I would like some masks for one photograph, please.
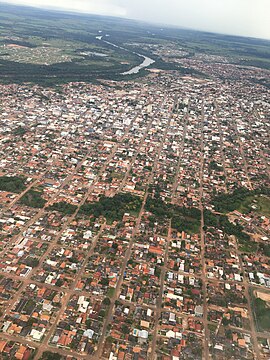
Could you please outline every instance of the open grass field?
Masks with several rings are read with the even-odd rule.
[[[258,331],[264,332],[265,331],[269,332],[270,330],[270,309],[269,304],[270,306],[270,293],[268,292],[259,292],[259,294],[255,295],[256,293],[257,292],[253,291],[252,296],[252,302],[255,319],[256,326]]]
[[[237,209],[239,211],[243,213],[248,213],[251,209],[252,206],[254,206],[253,210],[258,214],[263,216],[270,217],[270,199],[266,196],[262,195],[260,196],[256,195],[252,195],[245,198],[244,198],[242,203],[241,204]]]

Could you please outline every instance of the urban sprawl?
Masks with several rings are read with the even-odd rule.
[[[270,359],[270,306],[269,114],[269,90],[258,82],[270,73],[263,69],[241,67],[227,63],[224,58],[200,54],[193,58],[181,59],[182,64],[207,74],[209,78],[181,75],[177,72],[151,69],[148,76],[136,81],[101,81],[101,84],[69,83],[58,89],[46,88],[36,85],[0,85],[0,312],[1,318],[0,359],[87,359],[133,360],[155,359],[159,360],[200,359]],[[166,59],[169,49],[160,47],[158,54]],[[169,59],[178,55],[172,51]]]

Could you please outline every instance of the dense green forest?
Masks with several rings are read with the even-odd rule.
[[[9,176],[1,176],[0,179],[0,190],[14,193],[21,193],[26,188],[25,184],[25,180],[27,180],[23,177]]]
[[[239,224],[235,224],[229,221],[227,215],[221,215],[215,214],[208,210],[204,210],[204,219],[205,231],[209,227],[214,227],[220,229],[228,235],[234,235],[238,239],[240,246],[241,251],[250,252],[256,251],[257,247],[257,243],[251,240],[250,236],[244,232],[244,228]]]
[[[201,213],[199,209],[195,208],[190,208],[182,207],[168,203],[165,203],[158,195],[154,197],[148,197],[146,202],[145,209],[150,212],[158,219],[171,219],[171,224],[173,228],[179,231],[184,231],[188,232],[195,233],[199,232],[201,220]]]
[[[122,220],[124,214],[128,213],[136,215],[139,213],[142,203],[141,199],[138,197],[128,193],[121,193],[116,195],[113,197],[108,197],[102,196],[98,202],[94,203],[85,203],[80,209],[80,213],[91,216],[95,218],[102,216],[106,218],[109,223],[117,220],[118,221]]]
[[[20,204],[21,203],[24,205],[35,208],[42,208],[45,206],[46,202],[46,200],[42,198],[42,192],[30,189],[20,200]]]
[[[47,208],[50,210],[54,211],[54,210],[64,214],[67,215],[73,214],[77,210],[77,206],[74,205],[66,202],[64,201],[60,201],[62,202],[56,202]]]

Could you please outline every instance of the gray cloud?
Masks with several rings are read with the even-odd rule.
[[[69,10],[93,13],[107,15],[120,16],[153,22],[168,24],[216,32],[256,37],[266,38],[270,39],[270,28],[268,18],[270,11],[270,0],[164,0],[65,0],[57,0],[57,7]],[[49,7],[56,7],[56,0],[6,0],[6,2],[36,6]]]

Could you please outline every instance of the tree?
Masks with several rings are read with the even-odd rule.
[[[125,334],[129,334],[130,331],[128,326],[125,324],[123,324],[121,328],[123,333]]]
[[[107,296],[102,302],[104,305],[109,306],[111,303],[111,301]]]
[[[43,352],[41,360],[61,360],[62,358],[62,356],[60,354],[51,352],[50,351],[46,351],[44,352]]]
[[[26,178],[22,177],[10,176],[1,176],[0,179],[0,190],[9,192],[18,193],[22,192],[26,187],[24,183],[25,183]]]

